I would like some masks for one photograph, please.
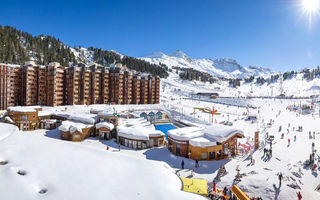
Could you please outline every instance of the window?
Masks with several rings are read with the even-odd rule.
[[[215,159],[215,152],[209,152],[209,159]]]
[[[223,145],[223,155],[226,156],[227,156],[229,152],[228,148],[228,144],[226,143],[224,144]]]
[[[79,139],[80,137],[80,135],[76,135],[78,134],[74,135],[73,136],[74,139]]]
[[[179,156],[180,156],[180,144],[176,144],[176,155]]]
[[[27,121],[28,119],[27,115],[21,115],[20,118],[21,121]]]
[[[142,148],[141,141],[138,141],[137,144],[137,148],[140,149]]]
[[[201,160],[207,160],[207,152],[201,152]]]

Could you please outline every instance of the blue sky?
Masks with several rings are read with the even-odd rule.
[[[0,24],[13,26],[34,35],[47,34],[58,38],[65,43],[71,46],[78,45],[85,47],[93,46],[105,49],[113,49],[123,54],[137,57],[145,56],[157,51],[169,53],[179,49],[191,57],[198,58],[209,58],[230,57],[235,59],[243,66],[254,65],[268,67],[274,70],[283,71],[308,67],[315,67],[320,65],[320,17],[314,15],[311,24],[301,5],[301,0],[156,0],[116,0],[94,1],[28,1],[0,0]]]

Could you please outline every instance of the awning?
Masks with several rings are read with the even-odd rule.
[[[208,192],[207,191],[207,181],[202,179],[197,179],[185,178],[181,178],[181,179],[183,183],[183,189],[184,191],[198,194],[207,196]]]

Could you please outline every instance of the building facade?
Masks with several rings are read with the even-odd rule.
[[[114,67],[108,68],[94,64],[89,67],[83,63],[72,67],[64,67],[55,61],[46,66],[39,66],[31,61],[22,66],[18,65],[4,64],[0,63],[0,109],[3,110],[10,106],[24,106],[45,105],[49,106],[70,105],[108,104],[154,104],[159,103],[160,93],[160,78],[147,75],[142,75],[127,70],[118,63]]]

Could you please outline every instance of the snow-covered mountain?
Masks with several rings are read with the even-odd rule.
[[[141,57],[140,59],[153,63],[157,64],[162,63],[166,65],[170,68],[174,66],[179,67],[188,68],[192,68],[199,71],[206,72],[214,76],[228,78],[244,78],[250,76],[260,76],[264,77],[269,76],[274,73],[270,69],[266,68],[259,67],[253,66],[245,67],[240,65],[236,60],[229,58],[220,58],[215,60],[209,59],[196,59],[188,57],[184,52],[178,50],[168,55],[161,52],[156,52],[146,57]]]

